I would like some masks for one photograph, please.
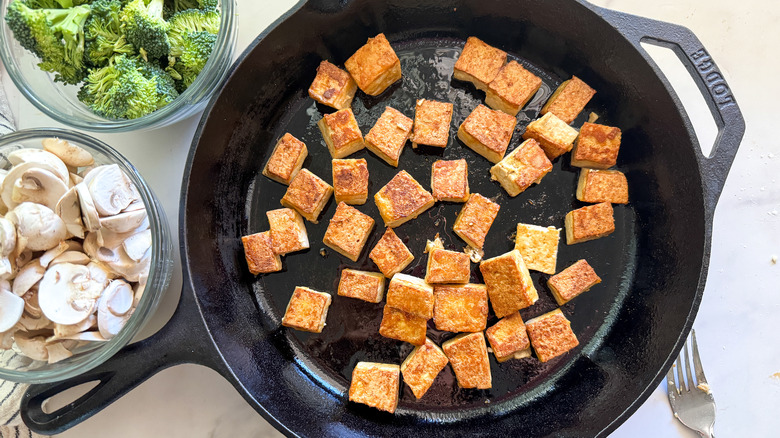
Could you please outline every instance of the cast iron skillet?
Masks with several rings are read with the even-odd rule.
[[[609,434],[643,402],[671,364],[688,332],[700,302],[707,271],[713,210],[745,127],[738,106],[712,60],[695,37],[686,28],[605,10],[573,0],[420,2],[416,0],[368,0],[340,1],[315,0],[300,4],[256,40],[241,57],[220,93],[212,100],[196,134],[183,181],[180,216],[184,288],[178,310],[167,326],[153,337],[130,346],[101,366],[63,383],[31,386],[22,404],[23,420],[36,432],[55,433],[83,421],[161,369],[187,361],[212,367],[226,377],[258,412],[285,434],[307,436],[416,436],[447,433],[498,436],[512,432],[524,436],[592,436]],[[347,402],[345,395],[352,369],[358,360],[400,363],[412,347],[377,335],[382,307],[335,296],[323,334],[305,334],[280,327],[280,319],[295,284],[334,293],[340,266],[375,269],[365,255],[354,264],[330,251],[320,254],[322,234],[336,206],[331,201],[317,226],[307,223],[312,249],[285,258],[285,272],[255,278],[247,273],[239,237],[268,228],[263,212],[276,207],[285,188],[259,175],[276,138],[288,130],[309,144],[310,156],[304,165],[329,181],[329,157],[313,124],[327,109],[314,105],[305,92],[322,58],[341,63],[371,36],[384,31],[401,57],[405,78],[376,99],[360,95],[353,106],[365,133],[387,104],[412,116],[415,98],[435,98],[455,102],[451,144],[444,152],[406,147],[401,165],[425,185],[432,160],[462,156],[469,160],[471,191],[498,198],[502,207],[485,249],[489,257],[508,251],[517,221],[562,226],[564,213],[581,205],[573,198],[577,174],[564,156],[541,184],[510,200],[487,176],[488,163],[455,140],[456,126],[483,97],[472,87],[450,80],[453,62],[467,36],[474,35],[505,50],[544,78],[544,88],[521,114],[511,148],[519,143],[522,130],[558,84],[574,73],[599,91],[585,112],[596,111],[603,122],[621,127],[624,135],[618,166],[628,175],[631,204],[616,207],[617,232],[604,239],[574,246],[560,245],[559,270],[580,258],[587,258],[605,281],[563,308],[580,340],[579,348],[545,365],[531,358],[498,364],[492,357],[493,390],[458,390],[448,366],[426,396],[417,402],[405,386],[395,416]],[[720,131],[711,157],[704,158],[677,96],[641,47],[640,40],[673,48],[688,68],[707,100]],[[425,240],[440,232],[449,248],[463,246],[450,230],[460,204],[440,204],[417,220],[396,230],[418,256],[406,272],[422,277],[425,257],[421,253]],[[69,387],[98,379],[99,385],[74,403],[48,415],[41,410],[42,401]],[[372,194],[397,172],[365,151],[355,155],[369,159]],[[520,313],[526,319],[556,308],[542,274],[534,274],[541,301]],[[437,344],[454,335],[432,330],[428,334]],[[372,201],[359,209],[379,218]],[[377,226],[368,243],[372,246],[383,230]],[[481,281],[475,265],[472,281]]]

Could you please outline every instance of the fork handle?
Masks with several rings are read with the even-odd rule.
[[[699,432],[699,435],[703,438],[715,438],[714,433],[712,432]]]

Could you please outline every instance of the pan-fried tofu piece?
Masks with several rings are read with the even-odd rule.
[[[388,288],[386,305],[403,311],[407,313],[427,320],[433,317],[434,301],[434,291],[433,287],[427,284],[423,279],[404,274],[395,274],[390,281]]]
[[[530,270],[534,270],[553,275],[556,271],[558,247],[560,236],[560,230],[552,226],[544,227],[528,224],[518,223],[517,226],[515,242],[515,249],[519,251],[526,266]]]
[[[500,205],[490,200],[479,194],[473,193],[469,198],[459,213],[453,226],[454,232],[470,246],[476,249],[482,249],[487,234],[500,209]]]
[[[526,322],[526,327],[529,338],[538,359],[542,362],[544,362],[568,352],[579,344],[576,336],[572,331],[570,322],[564,315],[560,309],[556,309]]]
[[[626,177],[622,172],[615,170],[599,170],[583,168],[580,172],[576,194],[576,198],[581,201],[592,203],[608,202],[614,204],[628,204],[628,186]]]
[[[413,120],[405,116],[397,110],[388,106],[368,133],[365,138],[365,145],[370,151],[389,164],[396,167],[398,166],[398,161],[411,132],[413,125]]]
[[[331,296],[326,293],[320,292],[304,287],[296,287],[288,304],[281,325],[303,331],[318,333],[322,332],[324,327],[329,307],[331,303]]]
[[[400,366],[393,364],[358,362],[353,371],[349,392],[349,401],[359,403],[390,413],[394,413],[397,406],[400,383]]]
[[[414,257],[406,246],[391,228],[387,228],[384,234],[371,251],[369,255],[370,259],[374,262],[385,277],[391,278],[396,274],[401,271],[413,261]]]
[[[541,110],[541,114],[553,113],[564,122],[568,124],[572,123],[590,100],[597,92],[576,76],[573,76],[570,80],[564,81],[553,94]]]
[[[541,86],[542,80],[515,61],[511,61],[503,66],[496,76],[488,85],[486,92],[486,104],[494,109],[502,111],[510,115],[515,116],[528,102],[537,92]]]
[[[585,122],[582,126],[574,149],[571,158],[571,164],[574,166],[601,169],[606,169],[616,165],[619,150],[621,142],[621,129],[614,127]]]
[[[511,315],[501,319],[497,323],[486,330],[486,335],[497,361],[502,362],[514,358],[530,357],[530,344],[525,325],[520,314],[514,311]]]
[[[579,134],[577,130],[561,120],[554,113],[548,113],[540,118],[529,123],[523,135],[524,140],[533,139],[537,141],[549,159],[552,160],[565,153],[570,151],[573,147],[575,140]]]
[[[442,349],[449,360],[455,373],[460,388],[467,388],[488,389],[492,387],[492,380],[486,344],[484,336],[482,332],[476,332],[459,335],[443,344]]]
[[[356,91],[357,87],[356,83],[348,73],[325,60],[323,60],[318,67],[316,76],[308,91],[309,96],[320,103],[334,108],[338,110],[350,107]]]
[[[502,318],[522,309],[533,305],[538,299],[538,294],[523,260],[518,250],[513,250],[505,254],[480,262],[480,268],[494,312],[498,318]]]
[[[516,123],[516,118],[500,111],[494,110],[480,104],[472,112],[459,127],[457,134],[459,139],[467,146],[493,163],[499,162],[503,157],[510,142]]]
[[[385,281],[384,276],[380,273],[371,272],[349,269],[343,269],[341,273],[338,289],[338,295],[358,299],[369,302],[378,303],[381,301],[384,294],[384,287]]]
[[[465,158],[458,160],[437,160],[432,165],[431,187],[433,196],[437,201],[452,202],[466,202],[470,194],[468,180],[468,167]]]
[[[330,114],[326,114],[319,120],[317,124],[322,134],[324,140],[332,157],[338,159],[346,157],[364,148],[365,144],[362,134],[351,108],[346,108]]]
[[[302,142],[287,132],[278,141],[271,155],[262,172],[263,175],[282,184],[289,185],[291,181],[299,172],[308,153],[306,145]]]
[[[358,259],[375,223],[371,217],[342,202],[338,204],[336,211],[330,222],[323,238],[323,243],[353,261]]]
[[[383,311],[383,316],[379,330],[380,335],[392,339],[408,342],[414,345],[423,345],[426,339],[427,319],[403,311],[386,305]]]
[[[438,330],[453,332],[480,332],[485,329],[487,323],[488,309],[488,299],[486,286],[481,284],[467,284],[461,285],[436,286],[434,292],[435,293],[434,322]]]
[[[516,196],[535,183],[540,183],[542,178],[552,170],[552,164],[535,139],[528,139],[521,144],[497,164],[491,167],[490,171],[492,180],[497,180],[508,193],[512,197]]]
[[[409,174],[403,169],[375,194],[374,199],[380,213],[387,227],[393,228],[415,218],[429,208],[433,206],[435,201],[432,195],[427,191]]]
[[[549,278],[547,283],[555,299],[561,306],[602,281],[585,259],[582,259],[555,275]]]
[[[610,203],[600,203],[593,205],[584,207],[569,212],[565,217],[565,223],[567,242],[569,245],[596,239],[603,237],[613,232],[615,229],[613,209]]]
[[[427,337],[423,345],[415,347],[403,362],[400,369],[405,382],[411,389],[416,398],[419,399],[427,392],[438,375],[445,367],[449,361],[441,349],[429,339]]]
[[[506,64],[507,56],[506,52],[488,45],[476,37],[469,37],[458,59],[455,64],[453,77],[458,80],[469,82],[473,83],[478,89],[485,91],[488,89],[488,84],[495,79],[502,67]]]
[[[444,148],[448,145],[448,141],[453,110],[453,104],[424,99],[420,99],[416,101],[416,106],[413,130],[410,139],[414,148],[418,145],[424,145]]]
[[[307,169],[302,169],[298,174],[291,182],[285,194],[281,200],[281,205],[294,209],[306,219],[314,223],[318,223],[318,218],[328,201],[333,191],[331,186]]]
[[[272,241],[273,249],[276,254],[282,255],[310,248],[306,230],[302,216],[292,209],[288,208],[281,209],[271,210],[266,212],[270,227],[270,234]]]
[[[430,284],[451,284],[468,283],[470,276],[470,260],[468,255],[463,252],[450,251],[443,248],[441,241],[438,236],[434,242],[429,242],[426,249],[428,253],[428,257],[425,281]]]
[[[366,159],[332,159],[332,172],[334,192],[335,199],[337,203],[344,202],[348,204],[359,205],[365,204],[368,194],[369,173]]]
[[[367,43],[355,52],[345,63],[346,69],[352,76],[360,89],[367,94],[373,96],[379,95],[387,88],[402,77],[400,61],[384,34],[380,33],[376,37],[368,39]]]
[[[282,263],[279,255],[273,252],[273,248],[269,230],[267,231],[241,237],[242,241],[246,260],[250,273],[257,275],[261,273],[268,273],[280,271],[282,268]]]

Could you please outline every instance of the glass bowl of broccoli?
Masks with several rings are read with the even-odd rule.
[[[185,118],[200,110],[224,79],[232,61],[237,33],[233,0],[0,0],[0,56],[12,80],[29,101],[44,113],[63,124],[84,130],[117,132],[161,127]]]

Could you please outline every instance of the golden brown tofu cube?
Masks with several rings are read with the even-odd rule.
[[[502,111],[510,115],[515,116],[528,102],[537,92],[541,86],[542,80],[515,61],[511,61],[503,66],[496,76],[488,85],[486,92],[486,104],[494,109]]]
[[[459,139],[470,148],[493,163],[497,163],[503,158],[512,136],[516,123],[516,118],[500,111],[490,109],[483,105],[478,105],[460,126],[457,134]]]
[[[428,253],[428,257],[425,281],[430,284],[447,284],[468,283],[470,276],[470,260],[468,255],[463,252],[450,251],[443,248],[441,241],[437,236],[436,240],[428,243],[426,250]]]
[[[584,82],[574,75],[570,80],[564,81],[553,94],[541,110],[541,114],[553,113],[564,122],[568,124],[572,123],[587,104],[596,92]]]
[[[530,139],[525,141],[497,164],[491,167],[490,171],[492,180],[498,180],[504,189],[513,197],[524,191],[534,183],[538,184],[544,176],[552,170],[552,164],[543,151],[536,140]]]
[[[552,160],[572,149],[575,140],[579,134],[577,130],[561,120],[552,113],[548,113],[540,118],[529,123],[523,135],[524,140],[533,139],[537,141],[549,159]]]
[[[334,108],[338,110],[350,107],[356,91],[357,87],[356,83],[348,73],[325,60],[323,60],[318,67],[316,76],[308,91],[309,96],[320,103]]]
[[[280,271],[282,268],[282,263],[279,255],[273,252],[273,248],[269,230],[267,231],[241,237],[244,249],[245,257],[250,273],[257,275],[261,273],[268,273]]]
[[[461,334],[443,344],[442,349],[449,360],[454,371],[460,388],[467,388],[488,389],[492,387],[492,380],[489,361],[487,353],[487,348],[484,336],[482,332]]]
[[[525,325],[520,314],[514,311],[511,315],[501,319],[497,323],[486,330],[486,335],[495,356],[500,363],[512,358],[527,357],[530,355],[530,344]]]
[[[383,318],[381,322],[379,332],[381,336],[410,343],[414,345],[423,345],[426,339],[427,319],[403,311],[386,305],[383,311]]]
[[[288,208],[266,211],[270,227],[270,234],[272,241],[273,249],[276,254],[283,255],[294,252],[310,248],[306,230],[302,216],[292,209]]]
[[[409,174],[403,169],[375,194],[374,199],[386,226],[393,228],[415,218],[433,205],[435,201],[432,195],[427,191]]]
[[[399,365],[367,362],[358,362],[353,371],[349,392],[349,401],[364,404],[383,411],[394,413],[397,406],[400,382],[400,369]]]
[[[387,88],[402,77],[400,61],[384,34],[380,33],[376,37],[368,39],[367,43],[355,52],[345,63],[346,69],[352,76],[361,90],[369,95],[375,96],[380,94]]]
[[[396,273],[400,272],[413,261],[414,257],[403,242],[398,237],[391,228],[387,228],[386,232],[373,248],[369,255],[370,259],[374,262],[385,277],[392,278]]]
[[[481,284],[467,284],[463,285],[436,286],[434,291],[435,297],[434,322],[438,330],[453,332],[479,332],[485,329],[487,323],[488,309],[488,299],[486,286]]]
[[[480,268],[494,312],[498,318],[502,318],[521,309],[531,306],[538,300],[538,294],[519,251],[513,250],[505,254],[480,262]]]
[[[537,357],[541,362],[545,362],[551,359],[561,355],[576,347],[579,343],[576,336],[571,329],[570,321],[565,317],[560,309],[556,309],[526,322],[526,327],[530,341],[536,353]]]
[[[395,167],[398,167],[398,161],[411,132],[413,125],[413,120],[405,116],[400,112],[388,106],[366,136],[365,141],[366,146],[370,151],[389,164]]]
[[[318,218],[328,201],[333,191],[332,187],[307,169],[302,169],[290,184],[285,194],[281,200],[281,205],[294,209],[306,219],[314,223],[318,223]]]
[[[469,198],[459,213],[453,226],[454,232],[470,246],[476,249],[482,249],[487,234],[500,209],[500,205],[492,201],[479,194],[473,193]]]
[[[332,159],[332,173],[335,199],[337,203],[344,202],[348,204],[359,205],[365,204],[368,194],[369,173],[366,159]]]
[[[433,196],[437,201],[454,202],[466,202],[470,194],[468,180],[468,167],[465,158],[458,160],[437,160],[432,165],[431,187]]]
[[[338,159],[343,158],[364,148],[365,144],[362,134],[351,108],[346,108],[330,114],[325,114],[317,124],[332,157]]]
[[[559,305],[563,305],[582,293],[588,290],[593,286],[601,282],[600,278],[586,260],[582,259],[555,275],[549,278],[547,283],[554,297]]]
[[[375,223],[371,217],[342,202],[338,204],[336,211],[330,222],[323,238],[323,243],[353,261],[358,259]]]
[[[341,273],[338,289],[338,295],[358,299],[369,302],[378,303],[381,301],[384,294],[384,287],[385,281],[384,276],[380,273],[369,272],[350,269],[343,269]]]
[[[447,103],[424,99],[420,99],[416,101],[416,106],[413,130],[410,139],[414,148],[418,145],[424,145],[445,148],[448,143],[453,107],[452,103]]]
[[[401,365],[401,372],[405,382],[411,389],[417,399],[421,398],[429,389],[437,376],[444,368],[449,361],[441,349],[429,339],[426,338],[425,343],[414,348]]]
[[[622,172],[615,170],[599,170],[583,168],[580,172],[576,194],[577,199],[584,202],[595,203],[607,202],[614,204],[628,204],[628,186],[626,177]]]
[[[565,217],[565,223],[567,242],[569,245],[596,239],[603,237],[611,233],[615,230],[613,211],[611,204],[607,203],[601,203],[588,206],[569,212]]]
[[[458,80],[469,82],[473,83],[480,90],[486,91],[490,82],[494,80],[499,73],[500,69],[506,64],[507,56],[506,52],[491,46],[487,44],[475,37],[469,37],[458,59],[455,64],[453,77]]]
[[[515,242],[515,249],[519,251],[526,266],[530,270],[534,270],[550,274],[554,274],[556,270],[558,247],[560,236],[560,230],[553,226],[543,227],[535,225],[518,223],[517,228]]]
[[[331,300],[331,296],[326,293],[320,292],[304,287],[296,287],[288,304],[281,325],[303,331],[319,333],[323,330]]]
[[[572,166],[602,169],[606,169],[616,164],[621,141],[621,129],[614,127],[585,122],[582,126],[574,149],[572,153],[571,162]]]
[[[288,185],[300,170],[307,155],[307,148],[305,144],[287,132],[278,141],[271,155],[262,172],[263,175],[275,181]]]
[[[388,288],[386,305],[403,311],[407,313],[427,320],[433,317],[434,299],[433,287],[427,284],[423,279],[404,274],[395,274],[390,281]]]

